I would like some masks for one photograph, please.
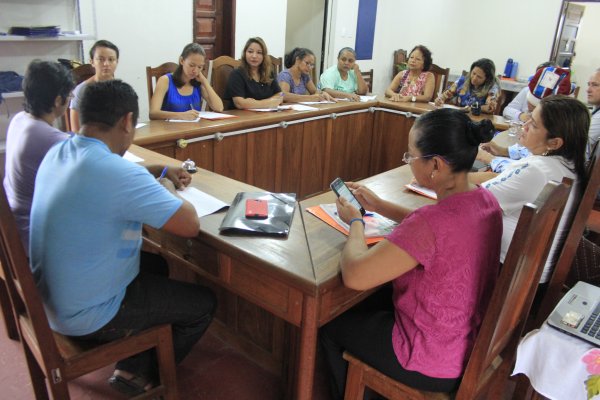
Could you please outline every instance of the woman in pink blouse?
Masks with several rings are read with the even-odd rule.
[[[431,52],[424,45],[418,45],[413,48],[409,55],[408,64],[408,69],[400,72],[396,75],[386,90],[385,95],[393,101],[400,102],[428,102],[432,99],[435,88],[435,76],[430,72],[428,72],[432,62]]]
[[[502,231],[502,213],[498,202],[490,192],[469,183],[467,175],[475,159],[479,143],[489,141],[494,133],[493,125],[487,119],[476,124],[458,110],[438,109],[418,117],[409,134],[408,152],[403,155],[419,184],[436,191],[438,204],[425,206],[411,212],[400,205],[381,199],[365,186],[354,183],[348,185],[364,208],[401,222],[387,238],[369,249],[365,243],[364,222],[358,209],[342,198],[337,201],[338,214],[350,227],[349,237],[341,256],[341,271],[345,287],[356,290],[368,290],[390,282],[394,293],[382,298],[381,292],[327,324],[321,331],[321,340],[332,375],[332,392],[334,400],[343,398],[347,366],[341,355],[346,350],[385,374],[409,386],[433,392],[450,392],[458,386],[471,351],[499,270],[499,256]]]

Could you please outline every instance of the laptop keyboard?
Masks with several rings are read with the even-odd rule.
[[[600,338],[600,302],[595,308],[593,312],[588,319],[584,325],[581,330],[582,333],[586,334],[591,337]]]

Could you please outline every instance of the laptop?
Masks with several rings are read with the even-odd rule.
[[[580,281],[563,297],[552,312],[547,320],[549,325],[561,331],[580,338],[597,346],[600,346],[600,287],[599,287]]]

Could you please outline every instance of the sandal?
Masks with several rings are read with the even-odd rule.
[[[136,396],[142,394],[146,392],[146,388],[149,383],[146,379],[138,376],[133,376],[132,378],[128,379],[120,375],[115,374],[108,379],[109,385],[114,389],[119,392],[128,396]]]

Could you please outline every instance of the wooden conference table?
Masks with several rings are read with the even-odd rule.
[[[219,301],[216,326],[230,339],[237,335],[249,337],[236,342],[260,363],[269,364],[268,358],[288,367],[280,371],[287,383],[286,398],[312,399],[318,328],[367,296],[370,292],[360,292],[344,288],[339,271],[340,253],[346,240],[345,236],[306,212],[306,207],[334,201],[334,194],[328,192],[301,202],[295,212],[289,236],[285,239],[258,237],[220,235],[218,229],[226,212],[220,212],[201,218],[201,230],[195,239],[181,238],[149,228],[144,227],[145,245],[166,257],[175,276],[208,285],[216,291]],[[405,190],[403,184],[409,182],[412,176],[408,165],[365,179],[366,184],[384,198],[415,208],[434,201]],[[193,176],[192,186],[230,203],[239,191],[263,191],[255,187],[202,169]],[[160,163],[170,165],[181,165],[179,161],[134,145],[130,150],[148,163]],[[262,347],[262,352],[252,351],[251,346]]]
[[[398,103],[380,98],[365,102],[343,102],[314,105],[315,110],[305,111],[256,112],[245,110],[226,111],[236,117],[213,121],[207,120],[180,123],[161,121],[151,121],[136,132],[135,144],[179,160],[193,159],[199,167],[273,192],[293,192],[303,199],[328,190],[330,181],[339,176],[346,180],[359,180],[401,166],[403,153],[407,150],[409,131],[418,115],[433,110],[433,106],[426,103]],[[483,115],[470,117],[475,120],[492,119],[497,129],[504,130],[509,127],[503,117]]]

